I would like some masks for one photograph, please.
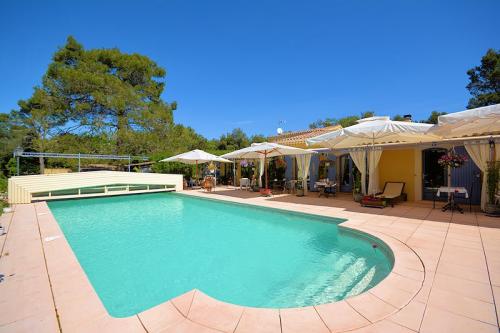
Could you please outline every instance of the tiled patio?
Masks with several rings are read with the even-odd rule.
[[[393,208],[378,209],[361,207],[346,196],[335,198],[319,198],[314,194],[300,198],[290,195],[280,195],[270,198],[264,198],[249,192],[220,188],[216,192],[184,191],[185,195],[192,195],[349,219],[342,225],[371,233],[380,238],[392,248],[396,259],[393,272],[377,286],[362,294],[339,302],[311,307],[278,310],[248,308],[224,303],[194,290],[129,318],[114,318],[109,316],[89,282],[45,203],[18,205],[13,213],[1,215],[0,222],[8,231],[6,235],[0,236],[0,273],[5,276],[0,285],[0,332],[260,332],[498,332],[499,322],[498,301],[500,297],[500,220],[477,213],[453,214],[432,208],[432,204],[425,202],[399,204]]]

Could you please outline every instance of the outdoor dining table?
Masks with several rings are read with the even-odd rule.
[[[315,188],[317,188],[319,192],[318,198],[319,196],[320,198],[323,194],[326,197],[328,197],[330,193],[331,194],[334,196],[335,196],[335,192],[334,190],[336,186],[336,183],[319,182],[315,182]],[[329,191],[326,190],[328,189]]]
[[[440,186],[436,192],[436,196],[440,196],[442,192],[443,193],[449,193],[448,202],[445,206],[442,207],[442,211],[451,210],[453,213],[453,210],[457,210],[461,213],[463,214],[463,210],[455,201],[455,194],[464,194],[465,198],[468,199],[469,195],[467,189],[463,187],[452,187]]]

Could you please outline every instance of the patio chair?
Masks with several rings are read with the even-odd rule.
[[[257,192],[259,189],[256,177],[254,176],[253,176],[250,182],[250,186],[249,190],[255,192]]]
[[[389,205],[390,204],[392,208],[393,207],[395,202],[403,199],[404,197],[403,191],[404,189],[405,183],[403,182],[386,182],[384,186],[383,192],[379,193],[374,196],[376,198],[385,199]]]
[[[290,180],[285,182],[285,190],[288,194],[292,194],[295,193],[296,189],[297,180]]]
[[[251,184],[250,179],[246,178],[240,178],[240,189],[244,189],[248,190],[249,189]]]
[[[286,184],[286,178],[282,180],[274,179],[272,183],[272,187],[273,193],[277,193],[279,192],[283,194],[285,192]]]

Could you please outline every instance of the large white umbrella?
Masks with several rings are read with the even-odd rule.
[[[160,160],[160,162],[179,162],[187,164],[196,164],[196,177],[198,172],[198,164],[200,163],[215,162],[219,162],[232,163],[232,161],[226,159],[206,152],[202,150],[196,149],[191,151]]]
[[[299,148],[282,145],[275,143],[264,142],[262,143],[255,143],[248,147],[225,154],[220,157],[232,159],[264,159],[265,187],[267,190],[268,188],[267,166],[266,159],[272,157],[290,155],[310,155],[316,152]]]
[[[365,180],[367,168],[370,176],[368,192],[376,192],[378,189],[378,182],[376,170],[381,156],[381,150],[375,150],[374,145],[379,144],[402,143],[414,143],[434,141],[439,139],[440,137],[429,132],[433,125],[428,124],[400,121],[393,121],[388,117],[372,117],[359,120],[355,125],[320,135],[306,140],[309,145],[318,144],[329,148],[336,149],[362,147],[367,147],[372,146],[372,148],[368,153],[368,168],[365,162],[366,156],[366,151],[361,151],[351,152],[350,154],[361,173],[362,177],[362,187],[364,193],[365,191]]]
[[[439,116],[437,125],[432,130],[432,132],[445,138],[455,138],[467,136],[475,136],[496,134],[500,134],[500,104],[487,106],[449,114],[441,116]]]
[[[390,143],[413,143],[433,141],[439,139],[439,136],[429,132],[433,125],[429,124],[400,121],[393,121],[388,117],[371,117],[358,120],[357,124],[341,129],[323,134],[306,140],[308,145],[319,144],[331,148],[335,148],[339,149]]]
[[[433,133],[440,135],[447,139],[475,136],[495,135],[500,133],[500,104],[487,106],[449,114],[438,117],[438,123],[432,130]],[[500,155],[500,145],[496,143],[493,150],[490,142],[479,141],[465,141],[464,146],[470,157],[481,171],[486,175],[488,164],[495,156],[498,159]],[[487,177],[483,176],[481,191],[481,208],[484,210],[487,202]]]

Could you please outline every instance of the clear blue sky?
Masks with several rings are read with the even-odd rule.
[[[165,100],[178,102],[175,121],[192,127],[210,139],[239,126],[249,133],[273,134],[282,119],[286,130],[297,130],[320,118],[337,117],[374,110],[377,115],[412,114],[417,119],[425,118],[433,110],[452,112],[465,109],[468,99],[466,70],[478,64],[488,48],[500,48],[500,0],[476,0],[424,1],[420,0],[266,1],[191,1],[187,0],[127,1],[48,1],[1,0],[0,5],[0,112],[6,112],[16,107],[17,100],[30,97],[33,86],[38,84],[57,47],[63,45],[67,36],[72,35],[87,48],[117,47],[126,52],[136,52],[147,55],[167,70]]]

